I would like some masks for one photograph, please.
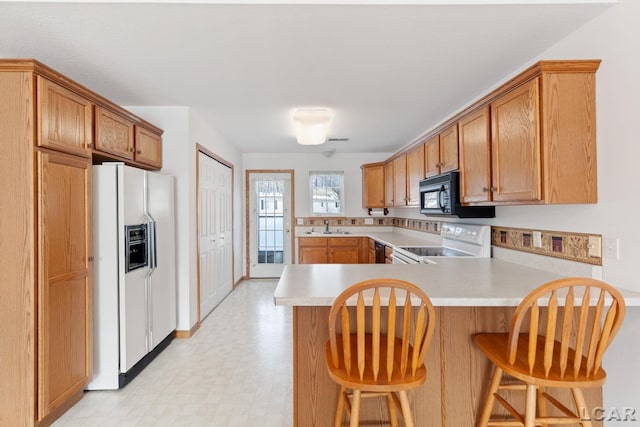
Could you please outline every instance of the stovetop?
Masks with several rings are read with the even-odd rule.
[[[415,255],[420,257],[445,256],[451,257],[464,256],[471,256],[471,254],[445,247],[400,247],[399,249],[409,252]]]

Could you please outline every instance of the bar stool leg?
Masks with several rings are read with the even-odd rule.
[[[527,384],[526,391],[525,416],[525,427],[535,427],[536,409],[536,386],[532,384]]]
[[[581,388],[571,388],[572,392],[577,408],[579,416],[584,419],[579,423],[584,427],[592,427],[592,424],[589,412],[589,408],[587,407]]]
[[[387,393],[387,401],[390,419],[391,427],[398,427],[397,413],[396,406],[395,402],[393,398],[392,393]]]
[[[361,398],[361,390],[353,390],[353,397],[351,409],[350,427],[359,427],[359,417]]]
[[[337,408],[335,416],[334,427],[341,427],[343,418],[344,408],[346,396],[345,395],[346,390],[344,386],[342,386],[340,390],[339,397],[338,396]]]
[[[491,380],[486,399],[484,407],[481,415],[477,423],[477,427],[487,427],[495,401],[495,397],[494,395],[497,391],[500,384],[502,378],[503,370],[496,366]]]
[[[399,391],[399,397],[400,399],[402,412],[404,420],[405,427],[414,427],[414,423],[408,398],[406,390]]]

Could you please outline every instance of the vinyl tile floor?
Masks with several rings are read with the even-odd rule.
[[[222,301],[202,323],[200,328],[190,339],[176,339],[125,388],[115,391],[86,391],[83,399],[54,423],[54,427],[170,426],[253,427],[291,427],[292,420],[292,312],[290,307],[275,306],[272,298],[277,280],[248,280],[241,284]]]

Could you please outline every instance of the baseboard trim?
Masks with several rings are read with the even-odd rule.
[[[178,339],[183,339],[192,337],[195,333],[200,327],[200,322],[196,322],[196,324],[189,330],[175,330],[174,333],[174,337]]]
[[[233,288],[234,289],[238,286],[244,281],[247,280],[247,276],[242,276],[239,280],[234,283]]]

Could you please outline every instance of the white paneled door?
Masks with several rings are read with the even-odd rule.
[[[250,258],[250,278],[280,277],[285,264],[290,263],[291,255],[291,177],[290,173],[279,173],[249,172],[249,196]]]
[[[206,317],[215,307],[232,289],[232,178],[232,169],[199,151],[198,164],[199,175],[198,180],[199,263],[200,303],[200,320]]]

